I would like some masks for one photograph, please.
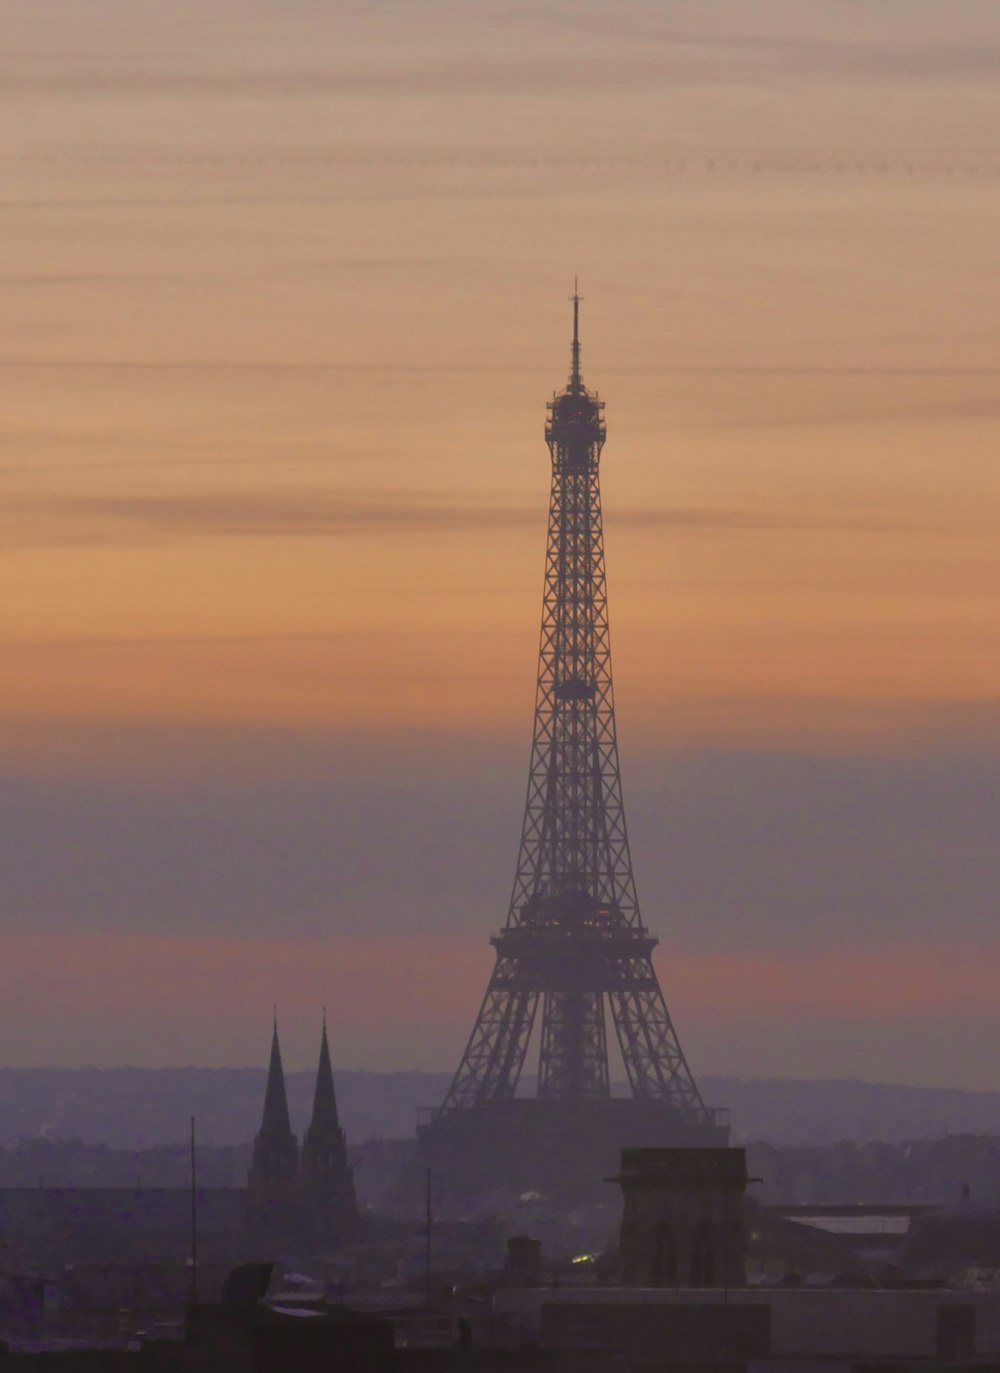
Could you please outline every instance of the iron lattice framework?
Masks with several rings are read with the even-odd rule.
[[[580,369],[579,296],[573,295],[572,369],[568,386],[549,403],[545,436],[553,463],[534,731],[525,815],[511,902],[505,929],[492,939],[497,961],[476,1023],[442,1109],[445,1114],[514,1096],[537,1018],[541,1012],[538,1097],[550,1100],[583,1101],[610,1097],[606,1012],[608,1006],[634,1098],[672,1105],[686,1120],[708,1116],[678,1040],[651,960],[656,941],[642,924],[635,888],[623,804],[614,711],[598,464],[606,437],[603,402],[583,385]]]

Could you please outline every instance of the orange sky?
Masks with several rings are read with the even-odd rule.
[[[56,3],[10,14],[3,201],[4,557],[7,584],[0,634],[16,650],[0,687],[0,709],[13,716],[344,723],[519,720],[534,631],[547,470],[540,436],[544,398],[566,370],[567,288],[574,270],[583,278],[585,375],[609,400],[605,490],[619,676],[637,701],[686,710],[703,698],[851,702],[977,701],[994,695],[997,676],[996,383],[1000,359],[996,257],[997,162],[982,138],[1000,104],[994,70],[974,50],[999,27],[989,7],[881,6],[881,19],[836,5],[762,4],[750,33],[739,5],[630,6],[611,32],[599,6],[394,9],[337,13],[313,6]],[[406,692],[387,665],[404,655]]]
[[[1000,15],[993,0],[888,0],[873,8],[815,0],[622,2],[327,6],[254,0],[50,0],[6,11],[0,206],[0,556],[7,593],[0,602],[0,746],[16,772],[65,771],[80,754],[140,756],[143,778],[170,771],[175,730],[334,733],[384,739],[400,731],[525,745],[532,691],[548,480],[543,404],[568,368],[568,296],[574,273],[582,279],[584,378],[607,399],[608,443],[602,468],[621,737],[634,750],[774,748],[877,756],[956,739],[974,752],[995,746],[1000,652],[997,430],[1000,326],[997,256],[1000,162],[987,134],[1000,122]],[[32,919],[29,898],[9,910],[12,926]]]

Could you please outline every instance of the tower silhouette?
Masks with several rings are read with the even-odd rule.
[[[254,1139],[252,1159],[248,1179],[248,1190],[252,1220],[257,1224],[284,1223],[289,1209],[295,1202],[298,1161],[298,1144],[291,1128],[278,1034],[277,1020],[275,1015],[261,1127]]]
[[[300,1149],[292,1130],[275,1015],[261,1127],[255,1138],[247,1185],[250,1231],[261,1240],[296,1239],[323,1246],[358,1239],[362,1226],[344,1132],[340,1124],[324,1011],[321,1043],[311,1119]]]
[[[526,804],[511,900],[505,926],[493,939],[495,966],[465,1051],[440,1112],[421,1131],[421,1162],[440,1165],[452,1180],[462,1172],[469,1187],[545,1174],[557,1183],[577,1166],[581,1148],[596,1151],[590,1169],[614,1168],[620,1144],[723,1144],[729,1133],[719,1114],[705,1107],[677,1037],[651,958],[657,941],[641,922],[623,805],[614,708],[599,473],[606,433],[603,402],[583,384],[580,362],[579,295],[574,289],[571,369],[567,386],[548,403],[545,432],[552,472],[536,702]],[[630,1099],[612,1098],[607,1023],[610,1018],[628,1081]],[[516,1094],[536,1025],[540,1030],[536,1097],[526,1100]],[[477,1149],[482,1165],[478,1184],[467,1159]]]
[[[303,1219],[312,1233],[322,1236],[334,1234],[346,1238],[355,1236],[359,1225],[359,1213],[344,1132],[340,1124],[324,1013],[320,1052],[311,1120],[302,1143],[299,1167],[299,1178]]]

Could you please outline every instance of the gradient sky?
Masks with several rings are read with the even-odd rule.
[[[0,55],[0,560],[0,1041],[8,1064],[261,1063],[276,999],[290,1064],[312,1063],[324,1001],[343,1066],[441,1068],[456,1065],[491,966],[487,938],[506,912],[527,764],[548,483],[543,403],[568,370],[568,290],[581,276],[584,376],[608,401],[603,477],[619,723],[639,889],[669,1001],[696,1072],[859,1076],[999,1089],[1000,614],[1000,400],[1000,9],[994,0],[675,0],[323,3],[318,0],[0,0],[6,44]]]

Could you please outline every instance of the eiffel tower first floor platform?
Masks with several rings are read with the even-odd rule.
[[[395,1189],[389,1205],[401,1213],[416,1214],[425,1204],[428,1169],[435,1213],[460,1213],[478,1201],[510,1199],[531,1191],[568,1204],[609,1199],[607,1180],[618,1171],[623,1147],[725,1147],[729,1141],[728,1112],[703,1108],[683,1113],[669,1102],[614,1098],[575,1101],[520,1098],[481,1102],[460,1110],[437,1113],[417,1130],[417,1148]]]

